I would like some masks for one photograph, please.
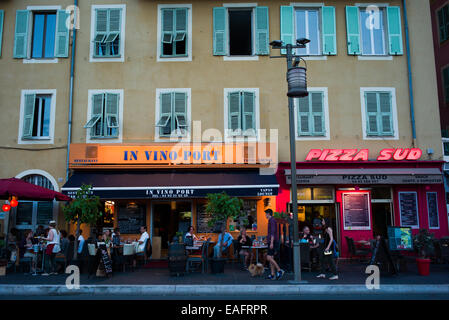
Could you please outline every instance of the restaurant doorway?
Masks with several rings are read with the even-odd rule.
[[[383,238],[387,238],[387,227],[393,225],[392,220],[392,212],[390,203],[372,203],[372,209],[373,229],[373,233],[374,237],[378,235],[382,236]]]
[[[305,220],[299,222],[299,231],[302,232],[304,226],[308,226],[313,234],[314,232],[313,223],[315,219],[324,218],[328,218],[330,223],[330,227],[333,229],[334,235],[338,234],[337,222],[336,217],[335,204],[298,204],[298,211],[304,210],[305,214]],[[319,230],[314,230],[318,233],[319,233]],[[338,239],[338,237],[335,238]]]
[[[152,233],[153,237],[161,237],[161,257],[166,257],[168,252],[168,243],[172,241],[177,232],[182,232],[184,235],[191,224],[192,210],[192,201],[178,201],[174,200],[172,201],[155,202],[152,209],[153,219],[152,218],[153,231]]]

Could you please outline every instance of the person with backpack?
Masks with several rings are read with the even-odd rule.
[[[326,268],[328,265],[333,275],[328,280],[337,280],[338,276],[336,268],[334,261],[334,241],[332,229],[329,226],[328,218],[323,218],[321,221],[323,228],[322,228],[324,236],[324,250],[320,251],[321,273],[316,278],[326,278]]]

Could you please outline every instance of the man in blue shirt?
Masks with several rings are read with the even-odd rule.
[[[214,247],[214,258],[218,258],[220,255],[220,242],[222,242],[221,247],[222,245],[221,251],[222,253],[226,251],[232,243],[233,238],[231,234],[227,232],[226,231],[226,227],[224,224],[221,229],[221,233],[218,238],[217,244]]]

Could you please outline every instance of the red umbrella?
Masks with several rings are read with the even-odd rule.
[[[71,198],[61,193],[42,187],[32,184],[20,179],[14,178],[7,179],[0,179],[0,199],[8,199],[13,196],[19,197],[19,200],[30,200],[51,201],[55,199],[59,201],[71,201]]]

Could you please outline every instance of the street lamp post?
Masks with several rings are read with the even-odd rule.
[[[286,49],[286,56],[272,57],[270,58],[286,58],[287,62],[287,79],[289,82],[288,102],[289,114],[289,128],[290,150],[291,174],[291,198],[293,218],[293,241],[294,279],[291,283],[304,283],[307,281],[302,281],[301,272],[300,247],[299,239],[298,220],[297,191],[296,174],[296,163],[295,126],[294,105],[293,98],[298,97],[303,97],[308,96],[305,79],[305,68],[303,73],[304,77],[304,83],[290,82],[292,77],[289,77],[289,72],[293,67],[297,67],[299,60],[293,62],[293,58],[301,58],[301,56],[295,55],[293,53],[293,49],[300,48],[305,48],[305,45],[311,40],[305,39],[298,39],[295,46],[291,44],[283,45],[281,40],[272,41],[270,44],[273,49]],[[300,86],[298,90],[294,90],[296,86]]]

